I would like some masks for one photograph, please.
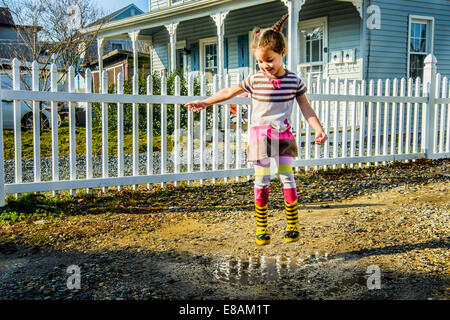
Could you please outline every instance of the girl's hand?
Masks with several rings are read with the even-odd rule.
[[[193,110],[191,111],[198,113],[202,110],[206,108],[207,108],[208,105],[200,100],[195,100],[197,101],[190,102],[184,105],[189,108],[188,109],[189,111]]]
[[[319,145],[321,145],[325,143],[328,138],[328,137],[324,131],[321,131],[317,132],[315,139],[315,143]]]

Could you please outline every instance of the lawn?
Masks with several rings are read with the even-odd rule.
[[[59,156],[69,156],[69,126],[63,126],[58,129],[58,144]],[[33,158],[33,131],[30,130],[21,132],[22,150],[22,158]],[[3,136],[4,142],[4,160],[10,160],[14,159],[14,131],[10,130],[4,130]],[[40,140],[41,150],[40,154],[42,158],[49,158],[52,154],[52,145],[51,130],[43,130]],[[94,127],[92,130],[92,151],[94,156],[102,154],[102,131],[101,127]],[[81,127],[76,127],[76,153],[79,155],[85,155],[86,151],[86,129]],[[108,131],[108,150],[109,154],[117,154],[118,149],[117,140],[117,131]],[[124,154],[132,154],[132,133],[124,135]],[[139,132],[139,152],[144,153],[147,149],[147,137],[146,132]],[[161,145],[161,141],[160,136],[153,136],[153,151],[160,151]],[[171,136],[167,136],[167,147],[168,151],[172,150],[174,144],[172,140]]]

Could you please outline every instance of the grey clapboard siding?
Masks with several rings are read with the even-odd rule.
[[[331,0],[319,0],[315,1],[308,1],[302,8],[300,15],[300,20],[306,20],[320,17],[328,16],[329,50],[335,50],[356,48],[357,58],[361,57],[360,42],[361,42],[360,31],[361,19],[355,7],[350,3]],[[239,36],[247,34],[256,26],[263,28],[272,26],[283,14],[287,13],[287,9],[279,0],[269,3],[229,12],[225,20],[225,36],[228,40],[228,72],[234,80],[240,71],[243,77],[252,70],[243,73],[238,66],[237,42]],[[188,48],[192,42],[197,42],[202,38],[216,37],[216,27],[211,17],[205,17],[192,21],[182,21],[177,28],[177,41],[186,40]],[[159,57],[154,58],[154,64],[155,70],[164,68],[168,69],[168,45],[169,39],[166,29],[154,35],[154,46]]]
[[[155,11],[159,10],[163,8],[167,8],[168,6],[168,1],[171,1],[169,0],[150,0],[150,11]]]
[[[228,71],[234,82],[239,71],[238,67],[237,44],[237,39],[239,35],[247,34],[256,26],[264,27],[269,27],[275,23],[283,14],[287,13],[287,8],[280,2],[274,2],[229,12],[225,20],[224,28],[225,32],[225,37],[228,38]],[[217,37],[217,29],[214,21],[209,15],[198,19],[180,22],[177,29],[177,41],[181,41],[186,40],[187,48],[192,43],[198,42],[202,39],[214,37]],[[164,29],[153,36],[153,41],[155,50],[159,57],[154,57],[154,70],[169,69],[168,61],[168,50],[169,36],[167,30]],[[254,15],[256,9],[258,14]]]
[[[314,1],[307,1],[301,8],[299,19],[303,21],[326,16],[328,23],[328,52],[356,48],[356,59],[362,59],[361,42],[361,18],[358,12],[352,3],[330,0],[316,0]],[[363,74],[362,66],[362,62],[359,63],[349,64],[329,65],[329,76],[333,78],[337,77],[342,78],[357,79],[361,79]],[[331,57],[331,53],[327,56]]]
[[[302,7],[300,14],[300,21],[328,16],[328,47],[330,51],[344,49],[357,48],[357,57],[360,57],[360,28],[361,20],[358,13],[353,4],[346,2],[342,2],[330,0],[318,0],[314,1],[307,1]]]
[[[356,48],[356,59],[365,58],[364,64],[353,69],[353,77],[366,80],[382,78],[407,77],[408,16],[412,14],[417,15],[431,16],[435,17],[434,34],[434,53],[438,60],[438,71],[444,76],[450,76],[450,0],[377,0],[365,1],[366,9],[369,4],[378,5],[381,9],[381,30],[368,30],[362,22],[360,15],[352,3],[332,0],[309,0],[304,4],[300,13],[300,21],[327,16],[328,20],[328,51]],[[287,12],[287,8],[279,1],[272,2],[229,12],[225,20],[225,36],[228,40],[228,71],[234,80],[238,72],[243,73],[238,67],[238,37],[249,33],[256,26],[263,27],[269,27]],[[187,47],[203,38],[216,37],[216,26],[211,17],[206,16],[194,21],[182,21],[179,25],[177,31],[177,41],[186,40]],[[154,69],[168,69],[168,47],[169,39],[167,30],[163,29],[154,35],[154,45],[157,55],[154,55]],[[152,1],[152,6],[167,4],[163,1]],[[366,37],[362,36],[362,32],[366,33]],[[345,77],[339,73],[338,77]],[[252,70],[247,70],[246,74]]]
[[[4,27],[0,27],[0,40],[8,40],[17,41],[18,39],[18,34],[16,30],[14,29]]]
[[[424,1],[412,0],[374,0],[369,3],[379,6],[381,10],[381,30],[368,30],[368,46],[367,50],[368,68],[366,71],[369,79],[401,77],[407,77],[407,66],[408,24],[410,15],[418,15],[434,17],[435,21],[434,28],[434,54],[438,61],[438,72],[445,76],[450,76],[450,0],[428,0]]]

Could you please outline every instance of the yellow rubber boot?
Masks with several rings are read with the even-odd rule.
[[[255,205],[255,213],[257,221],[257,226],[255,236],[255,240],[258,245],[265,245],[270,243],[270,236],[268,228],[268,204],[267,204],[263,207],[261,207],[256,204]]]
[[[296,200],[294,203],[289,204],[285,201],[286,216],[287,220],[287,224],[286,231],[284,237],[284,241],[288,243],[298,241],[300,237],[299,229],[298,216],[298,204]]]

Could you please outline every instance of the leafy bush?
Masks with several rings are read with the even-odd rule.
[[[59,207],[71,200],[69,197],[58,199],[54,199],[44,196],[28,193],[22,195],[19,199],[15,199],[12,195],[8,195],[7,200],[7,206],[0,208],[0,221],[8,224],[29,219],[55,218],[60,217],[62,213]]]
[[[180,94],[185,97],[188,93],[188,82],[186,78],[178,72],[173,72],[167,78],[167,95],[175,95],[175,78],[178,74],[180,78]],[[161,132],[161,104],[153,104],[153,136],[159,136]],[[123,117],[124,134],[128,134],[132,132],[132,104],[124,104]],[[140,132],[146,132],[147,124],[147,105],[143,104],[139,104],[138,109],[138,127]],[[108,105],[108,126],[109,130],[117,130],[117,104],[113,103]],[[172,104],[167,104],[167,134],[170,135],[174,133],[174,114],[175,106]],[[161,95],[161,77],[156,72],[152,76],[153,95]],[[180,123],[181,129],[187,129],[187,124],[188,112],[184,105],[180,105]],[[101,126],[101,104],[97,103],[93,105],[93,109],[97,116],[93,123],[94,126]],[[139,79],[139,95],[147,95],[147,78],[144,76]],[[132,79],[129,79],[124,82],[124,94],[132,94]],[[194,95],[200,95],[200,83],[198,79],[194,79]],[[108,90],[109,93],[116,93],[117,89],[115,84],[111,84]],[[194,114],[194,121],[200,120],[200,114]],[[208,117],[211,117],[212,110],[207,110]]]

